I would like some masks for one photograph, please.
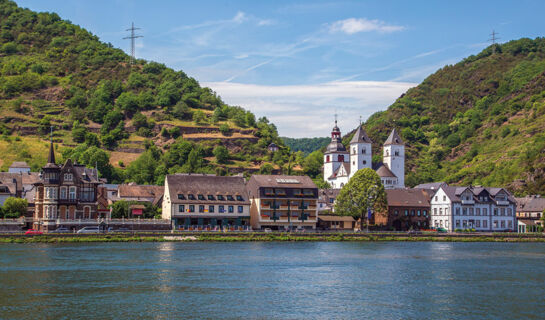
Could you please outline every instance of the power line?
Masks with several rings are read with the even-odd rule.
[[[135,30],[139,30],[142,28],[136,28],[135,29],[134,24],[132,21],[131,26],[131,28],[125,30],[127,31],[131,31],[131,35],[123,38],[124,39],[130,39],[131,41],[131,58],[130,63],[131,65],[134,64],[135,58],[135,39],[138,38],[143,38],[143,36],[135,34]]]
[[[487,41],[491,41],[492,42],[492,46],[493,54],[495,53],[496,45],[496,41],[500,39],[500,38],[496,36],[496,35],[500,34],[493,30],[491,34],[490,33],[491,38]]]

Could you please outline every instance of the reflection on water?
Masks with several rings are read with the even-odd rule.
[[[528,243],[336,243],[309,242],[305,243],[168,243],[127,243],[8,245],[0,245],[0,318],[51,318],[55,319],[112,318],[120,319],[151,318],[157,319],[182,318],[342,319],[357,318],[389,319],[396,318],[502,318],[507,319],[522,318],[539,319],[544,309],[542,304],[545,254],[545,245]]]

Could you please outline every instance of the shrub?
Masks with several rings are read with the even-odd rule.
[[[225,136],[227,136],[230,132],[230,128],[228,124],[225,123],[219,126],[219,131]]]

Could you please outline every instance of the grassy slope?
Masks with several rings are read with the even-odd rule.
[[[210,138],[230,139],[234,152],[240,152],[242,146],[247,144],[246,138],[257,139],[255,127],[241,128],[231,118],[211,123],[210,119],[216,107],[226,105],[210,90],[199,86],[198,82],[181,72],[177,72],[158,64],[159,71],[146,71],[148,62],[139,59],[132,69],[127,63],[129,57],[120,50],[99,41],[98,37],[52,13],[38,13],[19,8],[12,1],[0,0],[0,129],[4,134],[0,143],[0,151],[3,155],[0,169],[6,170],[12,160],[26,160],[34,169],[45,163],[48,137],[41,122],[46,116],[55,127],[54,140],[63,148],[77,145],[72,138],[71,129],[75,119],[80,119],[89,130],[94,126],[100,128],[100,123],[91,120],[92,101],[101,82],[105,80],[122,82],[121,92],[128,92],[137,95],[148,90],[155,97],[159,95],[162,85],[170,81],[176,84],[180,96],[178,101],[187,104],[189,112],[202,111],[206,117],[204,123],[198,124],[190,120],[174,116],[171,111],[175,101],[169,106],[152,105],[136,111],[145,114],[147,118],[155,120],[155,127],[150,138],[163,148],[169,142],[158,134],[163,126],[217,129],[226,122],[235,133],[229,137],[216,133],[210,134]],[[118,148],[142,148],[141,142],[143,138],[130,130],[129,138],[118,141]],[[124,159],[125,166],[136,158],[136,153],[117,151],[111,162],[116,165],[119,159]],[[81,92],[85,101],[80,108],[69,107],[68,102],[74,95],[75,91]],[[263,146],[256,146],[248,157],[264,155],[266,151]],[[125,127],[131,127],[133,112],[124,112]],[[104,108],[104,113],[119,107],[117,99],[113,97],[111,104]],[[140,82],[136,85],[129,83],[129,78],[136,75]],[[238,134],[238,130],[245,130],[244,134]],[[205,132],[197,137],[208,136]]]
[[[366,127],[373,141],[384,141],[392,127],[399,127],[407,145],[408,184],[413,185],[425,182],[442,180],[451,183],[496,186],[505,186],[518,194],[536,193],[545,194],[545,39],[538,38],[512,41],[497,47],[495,54],[490,46],[478,55],[469,57],[457,64],[444,67],[424,80],[420,85],[410,90],[386,110],[372,115],[366,123]],[[344,138],[346,143],[351,138],[351,134]]]

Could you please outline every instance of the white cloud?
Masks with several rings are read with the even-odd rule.
[[[246,19],[246,14],[243,12],[239,11],[232,20],[234,22],[239,24],[245,21]]]
[[[333,123],[333,116],[336,111],[339,115],[339,125],[344,134],[353,129],[358,125],[360,114],[365,119],[375,112],[386,109],[398,97],[417,83],[399,82],[357,81],[346,81],[344,82],[330,82],[313,85],[295,85],[273,86],[224,82],[206,82],[202,84],[211,88],[219,94],[225,102],[231,105],[238,105],[250,110],[258,116],[265,116],[277,126],[282,136],[298,137],[329,136]]]
[[[259,20],[257,23],[258,26],[269,26],[275,24],[275,21],[270,19],[261,19],[263,20]]]
[[[357,18],[351,18],[347,19],[334,22],[330,27],[330,31],[335,32],[343,32],[347,34],[353,34],[361,32],[368,32],[375,31],[380,32],[387,33],[404,30],[404,26],[389,25],[382,21],[374,19],[375,20],[370,20],[363,18],[355,19]]]

